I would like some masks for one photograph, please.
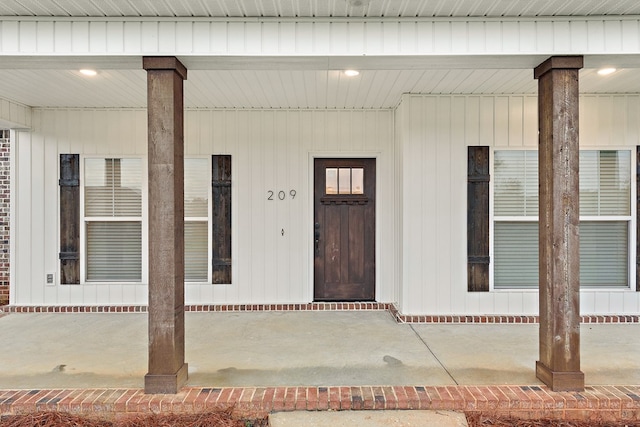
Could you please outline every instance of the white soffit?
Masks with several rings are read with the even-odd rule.
[[[223,108],[352,109],[383,109],[396,107],[403,93],[446,94],[537,94],[537,86],[532,69],[471,69],[443,69],[362,69],[358,77],[347,77],[339,70],[315,69],[270,70],[250,69],[189,70],[185,88],[185,107],[190,108]],[[0,97],[33,107],[106,108],[146,108],[146,72],[140,69],[130,70],[100,69],[96,77],[82,77],[77,69],[0,69]],[[595,68],[586,68],[580,71],[580,89],[582,93],[640,93],[640,82],[637,69],[621,69],[607,77],[598,76]]]
[[[613,15],[640,15],[640,3],[636,0],[414,0],[205,0],[200,0],[3,0],[0,4],[0,16],[106,17],[245,17],[272,17],[281,18],[318,17],[368,17],[372,18],[389,17],[463,17],[582,16]]]

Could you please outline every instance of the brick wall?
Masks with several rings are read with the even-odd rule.
[[[0,130],[0,306],[8,304],[9,298],[9,282],[10,278],[9,259],[10,254],[9,237],[10,194],[10,149],[9,130]]]

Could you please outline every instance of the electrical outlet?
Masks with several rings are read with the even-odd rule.
[[[55,285],[55,273],[47,273],[46,276],[46,284],[49,285]]]

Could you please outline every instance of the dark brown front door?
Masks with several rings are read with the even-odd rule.
[[[314,168],[314,295],[315,301],[375,301],[375,159],[315,159]]]

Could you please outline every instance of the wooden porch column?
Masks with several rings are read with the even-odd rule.
[[[552,57],[535,68],[534,77],[538,79],[539,129],[539,311],[540,320],[539,341],[540,360],[536,364],[536,376],[554,391],[584,390],[584,375],[580,370],[579,249],[579,171],[578,105],[579,97],[578,74],[583,65],[583,57]]]
[[[176,393],[188,381],[187,365],[184,361],[185,348],[184,317],[184,183],[183,81],[187,78],[187,69],[174,57],[144,57],[143,68],[147,71],[148,93],[148,148],[149,284],[148,322],[149,326],[149,370],[145,377],[145,393]]]

